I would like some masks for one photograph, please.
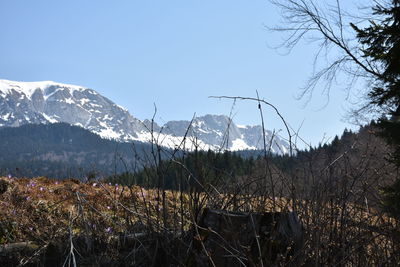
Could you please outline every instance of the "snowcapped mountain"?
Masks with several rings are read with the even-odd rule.
[[[98,134],[103,137],[124,140],[130,140],[138,136],[136,134],[144,129],[143,124],[137,119],[131,116],[127,110],[117,105],[110,100],[100,95],[94,90],[78,86],[57,83],[49,81],[41,82],[17,82],[4,80],[0,80],[0,126],[18,126],[29,123],[46,123],[63,122],[80,126]]]
[[[188,137],[195,137],[206,145],[205,149],[211,148],[212,149],[230,150],[263,149],[264,144],[263,139],[263,132],[261,126],[244,126],[235,124],[230,118],[224,115],[204,115],[206,116],[196,117],[190,126],[190,121],[171,121],[166,123],[163,127],[164,128],[163,133],[171,136],[178,137],[184,136],[189,126]],[[273,134],[271,131],[265,130],[267,148],[271,147],[271,151],[275,153],[288,153],[288,143],[276,136],[271,140]],[[201,143],[198,147],[202,148]]]
[[[80,126],[105,138],[121,141],[129,141],[156,142],[161,145],[173,148],[178,147],[192,149],[196,146],[200,149],[227,150],[259,149],[263,148],[262,131],[262,126],[238,126],[226,116],[220,115],[207,115],[195,118],[190,126],[190,121],[170,121],[161,127],[155,123],[152,124],[150,120],[141,121],[135,118],[125,109],[117,105],[110,100],[91,89],[79,86],[46,81],[40,82],[20,82],[5,80],[0,80],[0,126],[11,126],[15,127],[30,123],[49,123],[62,122]],[[271,143],[271,151],[277,153],[286,153],[288,149],[288,144],[277,136]],[[266,130],[267,144],[269,144],[273,133]]]

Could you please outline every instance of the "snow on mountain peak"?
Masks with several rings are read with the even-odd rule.
[[[13,90],[24,94],[29,98],[31,97],[34,92],[38,89],[43,91],[48,88],[52,86],[60,87],[63,88],[67,88],[73,92],[73,91],[78,90],[84,90],[88,89],[81,86],[59,83],[51,81],[26,82],[14,81],[7,80],[3,79],[0,79],[0,92],[2,92],[6,94]]]
[[[185,149],[196,149],[194,148],[220,150],[221,148],[230,150],[259,149],[263,147],[261,126],[253,126],[237,125],[228,117],[224,115],[205,115],[194,119],[190,126],[190,121],[171,121],[166,123],[161,127],[155,124],[150,127],[150,121],[141,121],[132,116],[127,110],[91,89],[79,86],[48,81],[36,82],[21,82],[5,80],[0,80],[0,126],[18,126],[29,123],[49,123],[62,122],[80,126],[99,135],[104,138],[113,139],[120,141],[134,141],[153,142],[155,138],[163,146],[175,148],[185,140],[189,143],[185,144]],[[273,151],[279,153],[286,151],[287,143],[276,137],[272,147]],[[268,139],[272,135],[268,130],[266,134]],[[153,133],[148,129],[154,129]]]

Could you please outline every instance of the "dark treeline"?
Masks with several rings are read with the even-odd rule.
[[[359,151],[356,146],[352,146],[358,143],[363,143],[369,139],[374,138],[374,139],[379,137],[377,135],[371,136],[371,134],[375,134],[376,130],[375,123],[371,122],[369,125],[361,127],[358,131],[354,132],[345,128],[341,136],[336,135],[330,142],[320,143],[316,147],[311,146],[306,149],[302,150],[297,150],[295,155],[292,159],[288,154],[282,155],[276,155],[269,159],[280,168],[284,170],[294,168],[296,164],[313,159],[313,161],[323,161],[327,163],[331,162],[335,156],[337,156],[341,153],[343,153],[352,148],[352,153],[355,154]]]
[[[316,171],[320,171],[327,166],[334,166],[335,159],[344,155],[355,159],[368,156],[364,154],[367,146],[377,146],[380,150],[375,149],[369,152],[374,155],[370,162],[379,165],[380,160],[387,156],[386,146],[378,136],[376,127],[374,122],[361,128],[356,132],[345,129],[341,136],[336,136],[329,142],[303,150],[298,150],[294,156],[284,155],[270,155],[265,160],[263,151],[246,151],[217,153],[210,151],[197,151],[184,153],[178,157],[163,161],[157,164],[150,164],[136,172],[126,172],[108,177],[106,181],[127,185],[138,185],[152,188],[159,187],[166,189],[183,189],[197,184],[206,185],[234,184],[239,180],[250,180],[261,175],[265,168],[265,161],[268,161],[270,166],[277,170],[276,180],[283,173],[289,176],[298,178],[297,182],[302,187],[307,187],[305,169],[310,169],[311,164]],[[335,178],[332,170],[332,179],[340,179],[339,175]]]
[[[97,135],[80,127],[62,123],[54,124],[29,124],[18,127],[6,127],[0,129],[0,149],[2,153],[0,155],[0,175],[6,175],[11,174],[12,176],[23,177],[45,176],[58,179],[70,177],[79,178],[83,178],[89,173],[95,172],[99,175],[109,175],[113,173],[120,173],[124,171],[139,168],[141,155],[149,153],[151,146],[140,142],[128,143],[120,143],[115,141],[104,139]]]
[[[18,177],[27,177],[44,176],[61,179],[72,177],[81,179],[109,177],[105,180],[116,183],[130,185],[134,184],[147,187],[171,189],[184,189],[189,187],[198,186],[200,191],[205,186],[210,185],[215,186],[223,183],[232,185],[240,181],[250,180],[262,173],[265,167],[262,151],[245,151],[216,153],[211,151],[175,152],[149,144],[137,143],[120,143],[104,139],[80,127],[61,123],[44,125],[25,125],[20,127],[0,129],[0,148],[3,153],[0,156],[0,175],[10,175]],[[293,158],[286,155],[269,155],[267,161],[280,172],[292,177],[297,177],[301,187],[306,187],[307,181],[303,181],[309,176],[303,172],[310,164],[317,170],[323,166],[327,166],[342,154],[349,150],[348,156],[356,158],[362,156],[362,147],[357,144],[368,144],[372,147],[378,142],[378,147],[385,147],[376,134],[376,127],[373,121],[370,125],[361,128],[357,133],[345,130],[341,136],[335,136],[330,143],[326,143],[297,152]],[[386,150],[383,150],[373,157],[378,161],[387,156]],[[163,154],[160,161],[154,159],[154,155],[157,151]],[[277,175],[273,175],[278,183],[281,178]]]
[[[197,151],[185,153],[181,157],[162,161],[159,165],[150,165],[135,173],[126,172],[122,174],[109,177],[107,180],[116,183],[127,185],[131,185],[135,184],[147,187],[162,187],[166,189],[185,189],[191,186],[203,186],[209,184],[213,184],[232,181],[235,177],[251,174],[255,165],[255,160],[250,156],[244,157],[239,153],[226,151],[222,153],[218,153],[210,151]]]

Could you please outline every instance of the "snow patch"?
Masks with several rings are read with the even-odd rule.
[[[29,98],[31,98],[32,94],[38,89],[42,91],[47,88],[52,87],[50,86],[55,86],[63,88],[67,88],[72,92],[76,90],[82,91],[87,89],[86,88],[79,86],[67,84],[53,82],[53,81],[28,82],[22,82],[6,80],[0,80],[0,91],[3,93],[8,94],[13,90],[22,94]]]
[[[0,117],[0,118],[4,120],[8,120],[11,114],[11,113],[12,112],[8,113]]]
[[[98,104],[92,103],[89,104],[93,107],[97,107],[101,108],[102,106]]]
[[[67,98],[63,101],[65,101],[65,103],[70,104],[74,104],[75,103],[72,98]]]
[[[116,104],[114,105],[126,112],[127,112],[129,111],[125,108],[119,105]]]
[[[196,120],[195,120],[192,125],[194,126],[192,127],[201,127],[205,125],[204,121]]]
[[[231,145],[230,150],[234,151],[243,150],[255,150],[256,148],[257,147],[249,146],[244,140],[240,139],[236,139],[232,141],[232,147]]]
[[[202,133],[209,134],[212,132],[208,131],[207,131],[201,128],[197,128],[199,129],[196,129],[196,131]]]
[[[52,123],[56,123],[59,122],[55,119],[51,117],[44,113],[42,113],[43,117],[49,122]]]
[[[178,149],[176,148],[192,151],[196,149],[196,145],[200,150],[217,150],[218,147],[207,144],[200,140],[195,140],[192,138],[188,137],[183,141],[184,137],[180,136],[174,136],[156,132],[152,134],[148,131],[141,131],[143,132],[137,133],[138,137],[132,139],[138,141],[145,142],[156,143],[161,146],[167,147],[173,149]]]
[[[78,100],[82,106],[89,102],[90,102],[90,100],[86,98],[82,98]]]
[[[110,139],[112,139],[117,140],[121,138],[121,134],[120,134],[116,132],[110,128],[105,128],[95,132],[103,138]]]
[[[110,121],[110,120],[114,119],[110,116],[108,115],[110,114],[106,114],[103,119],[106,120]]]

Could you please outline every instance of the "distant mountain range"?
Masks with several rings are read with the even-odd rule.
[[[263,132],[261,126],[243,126],[235,124],[231,119],[223,115],[207,115],[195,118],[192,122],[188,121],[170,121],[161,126],[149,120],[141,121],[130,114],[127,110],[91,89],[79,86],[46,81],[40,82],[21,82],[5,80],[0,80],[0,127],[10,126],[15,127],[28,124],[44,124],[60,122],[82,127],[107,139],[111,139],[122,142],[132,141],[151,142],[156,142],[160,145],[171,148],[183,148],[191,150],[197,147],[204,150],[229,150],[234,151],[238,150],[263,149]],[[277,136],[273,136],[271,131],[265,130],[267,145],[273,153],[281,154],[288,152],[288,143]]]

